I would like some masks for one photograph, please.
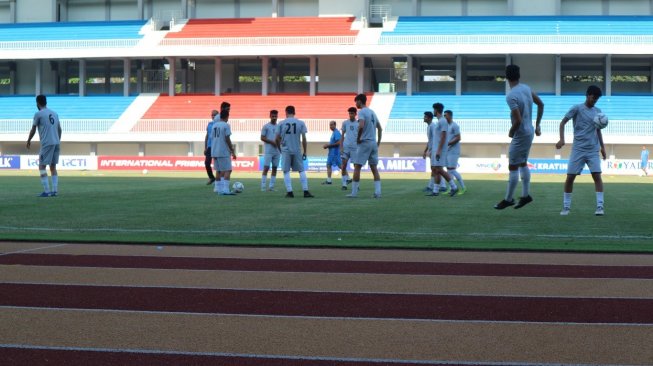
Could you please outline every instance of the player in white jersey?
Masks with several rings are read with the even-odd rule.
[[[459,191],[451,176],[443,169],[446,165],[446,160],[448,149],[447,141],[448,141],[447,135],[449,130],[448,124],[446,120],[443,116],[443,112],[444,106],[440,103],[435,103],[433,106],[437,120],[429,125],[427,132],[429,136],[428,140],[432,143],[429,147],[431,162],[431,170],[435,180],[432,192],[426,196],[438,196],[441,180],[444,179],[451,187],[449,195],[453,197]]]
[[[26,146],[29,151],[31,145],[31,141],[38,129],[41,147],[39,153],[39,169],[41,182],[44,190],[38,197],[53,197],[58,195],[58,173],[56,167],[59,158],[60,150],[60,144],[62,132],[58,114],[47,107],[47,100],[45,95],[38,95],[36,98],[36,104],[39,111],[35,113],[33,120],[33,124],[28,136]],[[49,164],[52,178],[52,191],[50,188],[46,168]]]
[[[366,94],[358,94],[354,100],[358,109],[358,120],[359,124],[357,138],[357,143],[358,147],[352,160],[354,164],[354,170],[352,188],[352,193],[347,196],[353,198],[358,196],[361,167],[367,162],[374,177],[374,198],[381,198],[381,182],[379,173],[377,168],[378,162],[378,146],[380,145],[382,136],[382,128],[376,114],[366,106],[367,98]]]
[[[278,114],[278,110],[271,110],[269,114],[270,122],[264,125],[261,131],[261,140],[264,144],[264,160],[261,181],[261,191],[266,191],[266,187],[267,174],[270,169],[270,165],[272,168],[269,184],[269,188],[267,190],[274,191],[275,184],[276,180],[277,170],[279,163],[281,154],[278,146],[276,143],[276,134]]]
[[[601,130],[596,127],[593,121],[595,116],[602,111],[594,106],[602,95],[602,90],[598,86],[592,85],[587,88],[585,102],[574,106],[570,109],[561,121],[559,129],[560,139],[556,146],[557,150],[565,145],[564,133],[565,125],[569,120],[573,120],[574,134],[573,146],[569,159],[567,177],[564,185],[563,208],[561,215],[565,216],[569,214],[571,207],[573,184],[576,176],[581,174],[583,168],[587,164],[595,184],[596,198],[596,207],[595,215],[604,216],[604,208],[603,185],[601,174],[601,163],[597,152],[600,151],[602,158],[606,160],[606,153],[602,137]]]
[[[445,110],[444,116],[449,126],[448,137],[448,143],[447,141],[448,148],[447,159],[446,163],[447,171],[450,175],[458,181],[458,195],[462,195],[467,191],[462,177],[457,170],[459,158],[460,158],[460,148],[461,134],[459,125],[453,120],[453,112],[450,110]]]
[[[214,166],[216,170],[216,174],[215,191],[220,195],[235,195],[230,190],[230,178],[232,167],[231,158],[236,159],[234,147],[230,137],[232,132],[228,123],[230,111],[224,109],[220,114],[220,120],[214,123],[212,129],[212,155],[214,159]]]
[[[506,194],[503,200],[496,204],[494,208],[500,210],[515,205],[514,209],[519,209],[534,200],[529,194],[531,174],[527,164],[534,135],[541,136],[540,124],[544,109],[544,104],[537,94],[527,85],[520,83],[520,68],[516,65],[507,65],[506,70],[506,78],[511,88],[506,97],[506,101],[511,111],[511,126],[508,136],[512,138],[509,150],[509,179]],[[513,196],[521,176],[522,183],[522,195],[516,205]],[[537,115],[535,132],[533,131],[532,118],[532,108],[534,102],[537,106]]]
[[[342,190],[347,190],[347,185],[351,183],[352,181],[349,176],[347,171],[349,160],[355,153],[358,147],[356,140],[358,132],[358,120],[356,119],[357,111],[356,107],[350,107],[348,110],[349,119],[342,122],[342,140],[341,156],[342,162],[341,166],[342,172],[341,176],[342,182]]]
[[[433,122],[434,114],[427,110],[424,114],[423,120],[427,125],[427,143],[424,150],[423,155],[423,160],[430,156],[429,151],[431,150],[432,140],[432,135],[430,132],[430,127]],[[430,175],[429,182],[424,190],[426,192],[431,192],[435,183],[435,174],[431,171]]]
[[[301,120],[295,118],[295,107],[290,105],[285,108],[286,118],[278,124],[276,138],[276,143],[281,149],[283,163],[284,181],[287,193],[285,197],[289,198],[293,198],[294,196],[290,174],[290,170],[299,172],[301,183],[305,198],[310,198],[315,197],[308,191],[308,182],[303,162],[306,158],[307,144],[306,136],[307,130],[305,123]],[[301,139],[301,147],[300,144],[300,137]]]
[[[205,184],[210,185],[215,182],[215,177],[211,166],[212,158],[211,152],[212,140],[212,136],[211,132],[213,124],[215,123],[214,118],[219,114],[217,110],[211,110],[211,121],[207,125],[205,139],[205,147],[204,151],[205,159],[205,167],[207,174],[209,178],[208,182]]]

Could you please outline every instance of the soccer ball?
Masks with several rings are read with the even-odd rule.
[[[148,174],[148,170],[147,169],[143,169],[142,173],[143,175],[147,175]]]
[[[603,113],[599,113],[597,114],[596,114],[593,120],[594,123],[597,129],[602,129],[608,126],[608,117]]]
[[[243,183],[239,182],[234,182],[232,186],[232,188],[235,193],[239,193],[243,192],[244,188],[244,187]]]

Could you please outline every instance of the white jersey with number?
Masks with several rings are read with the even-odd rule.
[[[35,113],[33,120],[33,126],[37,126],[41,146],[47,146],[60,144],[59,128],[60,124],[58,114],[46,107]]]
[[[305,123],[301,120],[294,118],[287,118],[279,123],[277,129],[277,133],[281,138],[281,152],[296,153],[301,154],[301,135],[307,133],[307,129]]]

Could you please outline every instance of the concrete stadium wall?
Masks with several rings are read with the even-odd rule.
[[[364,1],[338,0],[319,0],[319,15],[337,15],[344,16],[344,15],[360,17],[360,15],[365,13]]]
[[[512,58],[514,64],[519,65],[521,70],[521,80],[525,83],[529,85],[532,89],[538,93],[555,93],[555,55],[514,55]]]
[[[353,56],[324,56],[319,58],[318,62],[319,86],[319,92],[349,92],[357,90],[357,59]]]
[[[54,1],[44,0],[21,0],[16,2],[16,23],[43,22],[50,22],[55,20],[55,12]]]

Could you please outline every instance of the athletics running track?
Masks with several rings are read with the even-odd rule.
[[[484,252],[312,249],[53,244],[43,243],[0,243],[0,365],[235,365],[296,366],[461,365],[653,365],[653,255],[633,255]]]

